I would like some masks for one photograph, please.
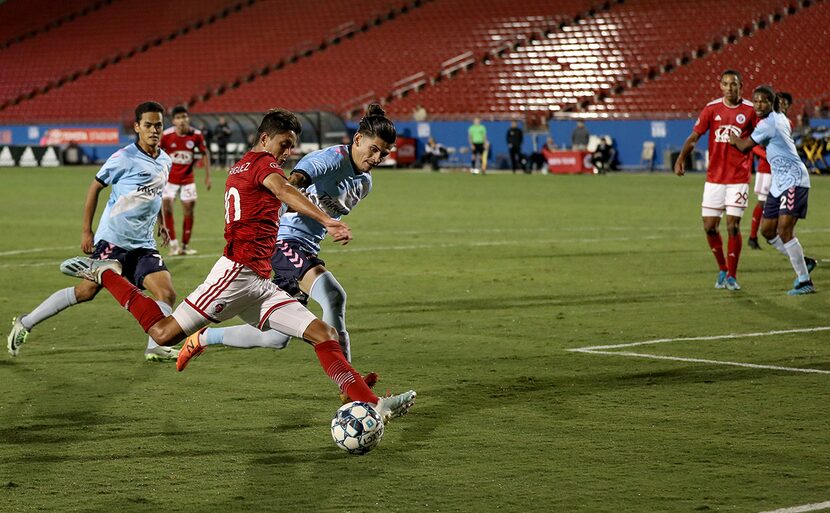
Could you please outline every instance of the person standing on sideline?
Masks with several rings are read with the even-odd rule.
[[[228,163],[227,147],[232,134],[232,130],[228,124],[224,116],[220,116],[218,119],[218,123],[214,130],[214,137],[216,138],[218,153],[218,165],[223,168],[227,167]]]
[[[483,174],[486,168],[486,151],[488,143],[486,127],[482,125],[479,117],[475,117],[472,124],[468,130],[468,139],[471,149],[471,170],[472,174]]]
[[[590,134],[583,121],[579,120],[572,133],[571,140],[572,138],[572,150],[582,151],[586,150],[590,139]]]
[[[515,173],[517,169],[522,168],[521,159],[522,161],[522,154],[523,132],[516,121],[512,121],[511,126],[508,130],[506,136],[511,163],[512,172]]]
[[[757,115],[750,102],[741,98],[742,78],[736,70],[725,70],[720,77],[720,88],[724,96],[708,103],[699,116],[674,165],[675,175],[684,176],[686,160],[703,134],[709,131],[709,162],[702,203],[703,225],[707,240],[719,268],[715,288],[736,291],[741,288],[736,279],[742,244],[740,221],[748,203],[748,188],[752,162],[751,155],[743,153],[728,143],[731,134],[738,134],[742,137],[748,136],[757,124]],[[726,259],[723,253],[723,243],[719,228],[721,218],[725,211],[726,215],[728,238],[728,250]]]
[[[769,190],[771,197],[765,204],[761,232],[770,244],[789,259],[797,277],[787,295],[802,295],[816,292],[810,274],[817,261],[805,257],[800,241],[793,235],[797,220],[806,218],[810,185],[808,170],[799,156],[792,138],[792,126],[788,118],[779,111],[779,101],[772,87],[763,85],[756,88],[753,94],[753,104],[760,121],[750,137],[739,138],[734,133],[730,135],[729,143],[742,152],[746,152],[756,145],[765,145],[767,157],[771,167],[772,182]]]
[[[162,195],[173,161],[159,146],[162,134],[164,108],[156,102],[146,102],[136,106],[134,128],[137,138],[135,142],[115,152],[105,163],[92,181],[87,191],[82,221],[81,250],[97,261],[106,259],[120,262],[124,278],[137,287],[149,289],[155,299],[154,304],[161,312],[171,313],[176,296],[171,277],[157,249],[153,234],[155,224],[164,244],[168,243],[168,235],[161,215]],[[30,331],[43,321],[76,304],[93,300],[102,287],[96,283],[85,281],[75,286],[57,291],[29,313],[15,318],[6,343],[11,356],[17,356]],[[179,354],[175,349],[160,346],[150,337],[144,357],[149,361],[175,360]],[[111,185],[112,191],[95,233],[91,231],[100,191]]]
[[[197,251],[188,247],[191,238],[197,194],[194,169],[196,164],[195,153],[197,149],[204,155],[205,175],[204,184],[208,192],[212,185],[210,174],[210,155],[202,132],[191,127],[189,113],[185,106],[180,105],[173,108],[172,113],[173,126],[164,131],[160,147],[169,154],[173,162],[173,166],[162,196],[165,221],[170,238],[169,251],[170,256],[195,255]],[[181,245],[176,237],[174,215],[174,207],[177,196],[181,200],[183,212],[183,224]]]

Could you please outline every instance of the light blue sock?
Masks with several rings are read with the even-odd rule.
[[[204,346],[213,345],[219,345],[223,344],[224,335],[226,328],[208,328],[203,334],[200,340],[200,344]]]
[[[234,347],[246,349],[257,347],[262,347],[274,349],[282,349],[286,347],[290,339],[289,336],[277,331],[271,330],[262,331],[247,324],[223,328],[210,328],[205,331],[200,339],[200,344],[204,346],[221,344],[230,347]]]

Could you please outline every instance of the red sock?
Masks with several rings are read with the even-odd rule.
[[[723,244],[721,235],[718,233],[711,235],[707,233],[707,241],[711,249],[721,271],[727,271],[727,267],[723,252]]]
[[[193,223],[193,216],[185,216],[183,220],[183,225],[182,244],[186,246],[190,241]]]
[[[169,215],[165,215],[165,226],[168,230],[170,240],[176,240],[175,228],[175,224],[174,219],[172,213]]]
[[[122,306],[130,312],[143,328],[146,334],[153,325],[166,317],[154,300],[142,294],[140,290],[129,282],[122,276],[112,271],[108,270],[102,274],[102,284]]]
[[[739,232],[737,235],[728,237],[728,252],[727,259],[728,263],[727,265],[728,269],[727,273],[729,276],[736,277],[738,265],[742,247],[742,236]]]
[[[750,238],[757,239],[758,230],[762,216],[763,210],[762,204],[759,201],[756,205],[753,211],[751,227]]]
[[[330,340],[313,346],[320,362],[328,376],[340,386],[341,391],[353,400],[366,402],[374,404],[378,403],[378,398],[366,384],[360,375],[349,363],[343,354],[338,341]]]

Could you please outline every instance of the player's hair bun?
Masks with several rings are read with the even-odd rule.
[[[374,103],[367,106],[365,116],[385,116],[385,110],[378,104]]]

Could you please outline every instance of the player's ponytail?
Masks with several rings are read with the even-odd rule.
[[[372,137],[378,137],[389,144],[394,144],[397,138],[396,129],[391,120],[386,117],[384,109],[378,104],[370,104],[367,108],[364,116],[360,121],[357,132],[365,136]]]
[[[773,88],[769,85],[762,85],[755,88],[753,92],[753,96],[756,94],[762,94],[766,96],[768,100],[771,104],[774,112],[780,112],[780,99]]]

